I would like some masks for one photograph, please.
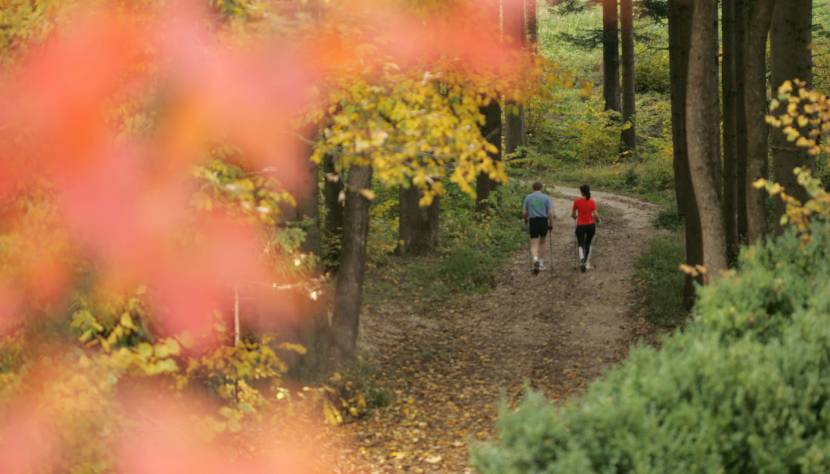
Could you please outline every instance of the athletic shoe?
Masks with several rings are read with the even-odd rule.
[[[534,259],[533,264],[533,272],[537,274],[542,267],[542,264],[540,260],[536,259]]]
[[[591,270],[592,269],[592,265],[591,267],[590,263],[586,263],[585,265],[585,269],[587,270]]]
[[[587,271],[587,264],[583,262],[581,265],[581,270],[583,273]]]
[[[543,260],[539,260],[538,263],[539,264],[538,266],[539,270],[544,270],[545,268],[544,262]]]

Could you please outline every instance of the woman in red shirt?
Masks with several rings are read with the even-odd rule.
[[[595,201],[591,199],[591,193],[589,185],[585,184],[580,187],[582,198],[575,200],[573,204],[572,213],[572,217],[577,221],[576,233],[581,269],[584,272],[590,269],[591,244],[596,232],[596,225],[600,220],[598,215]]]

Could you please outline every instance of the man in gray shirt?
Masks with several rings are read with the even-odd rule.
[[[525,197],[523,204],[524,218],[525,222],[528,226],[530,238],[530,248],[532,259],[532,269],[535,274],[544,268],[544,261],[540,258],[539,251],[540,247],[544,248],[548,232],[552,229],[552,224],[555,217],[552,199],[547,195],[543,193],[544,185],[540,182],[533,183],[533,192]]]

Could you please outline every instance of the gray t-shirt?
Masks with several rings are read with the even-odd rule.
[[[523,208],[529,218],[548,218],[549,215],[552,208],[552,201],[550,197],[540,191],[535,191],[524,198]]]

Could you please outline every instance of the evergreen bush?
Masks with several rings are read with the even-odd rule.
[[[809,244],[791,232],[769,244],[753,247],[742,255],[741,271],[702,290],[695,321],[665,341],[661,349],[637,348],[625,363],[594,384],[583,397],[558,409],[536,394],[530,394],[516,411],[503,410],[498,427],[499,441],[474,448],[473,465],[482,473],[536,473],[719,472],[742,473],[781,472],[801,473],[826,472],[830,463],[830,257],[830,225],[816,224]]]

